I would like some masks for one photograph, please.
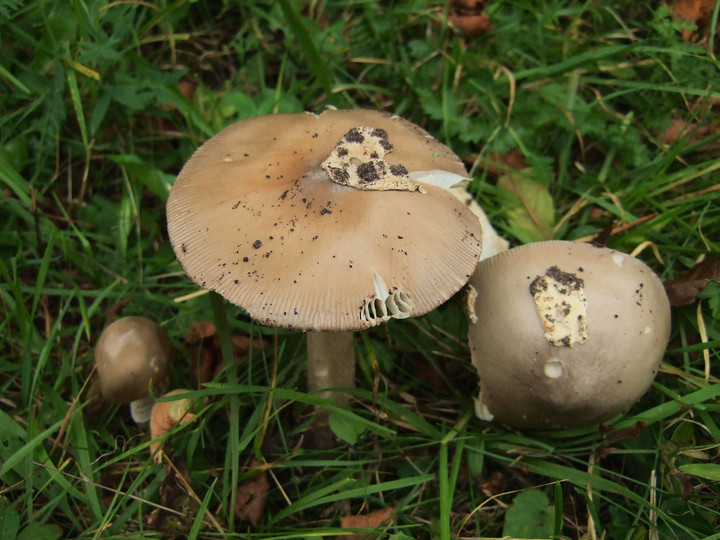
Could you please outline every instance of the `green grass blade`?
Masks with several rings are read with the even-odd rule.
[[[297,12],[292,0],[278,0],[287,21],[289,27],[298,42],[298,44],[312,72],[319,82],[326,95],[327,99],[332,102],[334,100],[331,80],[325,60],[323,60],[314,44],[310,35],[300,16]]]

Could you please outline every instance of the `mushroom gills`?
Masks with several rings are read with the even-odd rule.
[[[362,321],[380,323],[392,318],[403,319],[411,316],[413,305],[413,300],[412,296],[409,292],[402,289],[390,290],[381,276],[373,270],[373,278],[376,290],[375,294],[372,298],[364,300],[359,311],[359,316]]]

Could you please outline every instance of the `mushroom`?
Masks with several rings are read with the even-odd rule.
[[[137,316],[127,316],[114,321],[103,331],[98,341],[95,352],[95,363],[100,385],[100,393],[106,401],[117,403],[130,403],[131,414],[136,423],[148,422],[150,416],[150,410],[154,401],[148,391],[150,382],[161,394],[166,384],[168,367],[172,358],[172,342],[163,327],[148,318]]]
[[[459,157],[420,128],[394,115],[370,110],[328,110],[319,115],[308,113],[264,116],[232,124],[202,145],[180,171],[167,202],[168,235],[178,258],[189,277],[201,287],[213,290],[245,310],[253,319],[265,325],[307,331],[308,346],[308,389],[354,386],[354,351],[351,333],[389,320],[421,315],[439,306],[467,282],[481,253],[481,227],[473,213],[446,189],[412,179],[414,173],[434,170],[466,175]]]
[[[498,235],[484,211],[474,198],[466,189],[471,180],[465,175],[460,175],[445,171],[423,171],[409,174],[412,179],[435,185],[446,189],[455,196],[475,214],[480,223],[482,232],[481,238],[482,250],[480,260],[486,259],[508,249],[510,243]]]
[[[611,249],[564,241],[547,241],[516,247],[479,263],[470,283],[474,290],[469,338],[473,363],[480,377],[480,393],[475,405],[479,417],[488,421],[494,419],[514,427],[530,429],[551,429],[587,426],[606,420],[626,410],[646,392],[656,375],[669,338],[670,326],[670,307],[661,281],[645,264],[631,256]]]

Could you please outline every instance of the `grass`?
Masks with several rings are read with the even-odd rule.
[[[124,406],[92,411],[86,400],[95,341],[113,314],[149,314],[165,326],[176,347],[172,386],[191,387],[190,360],[184,337],[194,322],[215,319],[209,298],[173,301],[196,291],[176,261],[165,232],[164,203],[176,173],[200,143],[231,122],[262,114],[354,107],[389,109],[425,127],[465,159],[474,179],[470,188],[501,234],[516,244],[548,238],[581,239],[604,233],[611,248],[635,253],[666,280],[680,276],[702,256],[719,252],[720,229],[717,28],[717,5],[707,24],[686,41],[681,32],[692,28],[656,2],[565,2],[489,1],[486,10],[494,28],[480,37],[467,38],[447,27],[448,6],[427,1],[191,2],[0,1],[0,186],[0,538],[132,538],[160,536],[286,538],[336,536],[341,517],[394,507],[393,538],[464,538],[510,534],[562,538],[720,538],[719,381],[720,295],[717,283],[708,286],[694,305],[674,309],[672,338],[654,387],[627,413],[600,429],[523,433],[475,419],[472,400],[476,384],[465,339],[466,324],[460,297],[422,318],[383,325],[357,338],[358,384],[352,409],[330,405],[335,430],[353,443],[329,450],[314,449],[305,442],[310,413],[319,399],[304,393],[302,335],[260,327],[229,305],[229,330],[262,345],[191,394],[199,399],[199,420],[178,428],[166,444],[176,466],[186,463],[189,489],[169,496],[168,469],[151,463],[147,431],[131,423]],[[256,526],[232,510],[262,469],[270,480],[265,511]],[[169,507],[160,526],[151,516],[159,506]],[[675,139],[664,135],[672,122],[684,128]],[[508,156],[522,157],[523,171],[511,165]]]

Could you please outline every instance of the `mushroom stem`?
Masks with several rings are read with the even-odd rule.
[[[328,388],[343,387],[355,387],[355,357],[352,332],[307,332],[307,344],[308,390],[311,392]],[[337,392],[320,392],[319,397],[331,399],[338,403],[347,404],[350,397],[345,393]]]
[[[150,421],[151,417],[151,413],[157,395],[161,395],[166,393],[169,387],[169,380],[167,377],[153,388],[153,392],[147,395],[132,401],[130,404],[130,411],[133,421],[137,424],[142,424]]]
[[[130,411],[133,421],[137,424],[141,424],[150,421],[150,412],[155,402],[154,396],[149,395],[130,402]]]

